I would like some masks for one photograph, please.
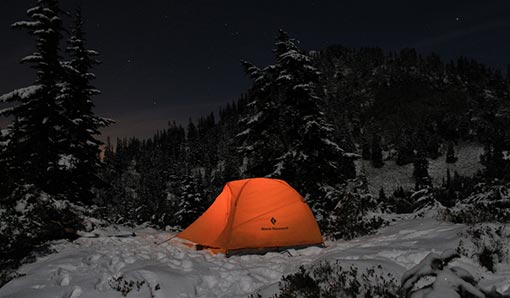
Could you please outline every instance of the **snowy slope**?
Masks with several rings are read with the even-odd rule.
[[[356,167],[360,173],[367,177],[369,191],[374,195],[378,195],[381,186],[385,188],[386,194],[390,193],[398,187],[402,186],[406,189],[414,190],[415,181],[412,177],[413,165],[409,164],[402,166],[397,166],[394,160],[386,160],[383,168],[373,168],[370,161],[358,160]],[[446,170],[449,169],[452,176],[455,171],[464,176],[471,176],[481,169],[480,156],[483,152],[483,145],[478,143],[461,143],[455,149],[455,153],[458,158],[457,162],[452,164],[447,164],[445,160],[445,154],[434,160],[429,159],[429,174],[434,185],[440,185],[446,176]]]
[[[112,237],[105,233],[100,238],[80,238],[73,243],[59,242],[53,245],[58,252],[40,259],[34,263],[25,265],[18,270],[27,275],[10,282],[0,289],[0,297],[36,297],[40,298],[59,297],[67,298],[86,297],[122,297],[121,288],[131,288],[126,297],[244,297],[259,290],[264,297],[274,294],[281,276],[296,271],[300,265],[312,264],[327,260],[340,260],[341,264],[368,267],[379,265],[399,279],[405,271],[415,265],[431,251],[440,252],[458,245],[458,233],[466,229],[464,225],[440,222],[433,218],[419,218],[399,221],[380,230],[377,234],[349,241],[327,242],[327,249],[313,247],[287,253],[270,253],[262,256],[251,255],[226,258],[222,255],[212,255],[206,251],[193,251],[176,239],[157,245],[174,234],[146,228],[135,230],[136,237]],[[456,264],[469,270],[478,278],[483,278],[480,283],[485,288],[496,286],[502,293],[510,288],[510,269],[496,274],[489,273],[469,259],[461,258]]]

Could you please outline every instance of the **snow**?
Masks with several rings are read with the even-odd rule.
[[[273,296],[278,288],[278,282],[283,275],[296,272],[301,265],[310,265],[337,260],[344,266],[353,265],[363,269],[381,264],[382,270],[402,279],[404,272],[419,264],[431,251],[437,254],[458,247],[459,233],[467,230],[465,225],[437,221],[434,217],[422,218],[404,218],[380,230],[377,234],[348,241],[326,241],[326,248],[311,247],[300,250],[290,250],[283,253],[270,253],[263,255],[246,255],[227,258],[223,254],[213,255],[206,250],[196,251],[186,246],[171,232],[165,232],[143,227],[134,229],[124,228],[120,231],[113,228],[92,231],[90,236],[97,238],[82,237],[72,242],[60,241],[52,243],[52,248],[58,252],[38,259],[35,263],[23,265],[18,271],[26,275],[11,281],[0,289],[0,297],[37,297],[41,298],[58,297],[122,297],[122,290],[129,297],[243,297],[258,293],[264,297]],[[452,266],[467,269],[484,289],[495,288],[503,293],[510,288],[510,269],[493,274],[482,268],[471,259],[462,257],[451,262]],[[452,278],[451,271],[438,276],[446,281]],[[456,276],[462,276],[462,269],[456,269]]]
[[[260,120],[258,119],[263,116],[263,113],[261,112],[259,112],[247,121],[247,124],[250,125]],[[244,133],[242,132],[238,135],[242,135]]]
[[[277,81],[285,80],[292,81],[293,77],[291,75],[287,74],[283,74],[279,76],[276,80]]]
[[[382,168],[373,168],[370,161],[362,160],[358,160],[356,167],[361,173],[367,177],[369,192],[376,196],[382,186],[388,194],[401,185],[405,189],[414,189],[415,181],[412,177],[413,165],[409,164],[402,166],[398,166],[394,160],[385,160]],[[462,143],[455,147],[455,153],[458,158],[457,162],[448,165],[445,161],[446,148],[443,148],[444,154],[435,160],[429,159],[429,174],[432,179],[433,185],[440,185],[446,177],[447,168],[453,177],[455,171],[464,176],[471,176],[483,168],[480,162],[480,156],[483,152],[483,144],[473,142],[471,143]]]
[[[42,8],[40,6],[36,6],[34,7],[33,7],[27,10],[26,13],[30,15],[30,14],[34,13]]]
[[[42,25],[42,22],[38,21],[20,21],[12,24],[12,27],[26,27],[33,28],[38,27]]]
[[[307,84],[298,84],[294,86],[293,87],[292,89],[294,90],[299,89],[303,89],[308,90],[312,87],[311,86],[308,82]]]
[[[430,253],[417,265],[405,273],[402,277],[403,289],[408,293],[412,290],[415,285],[421,278],[429,276],[436,276],[430,287],[424,287],[418,290],[412,292],[411,297],[460,297],[454,289],[461,289],[465,292],[469,293],[475,297],[484,298],[484,294],[466,280],[474,280],[473,276],[468,272],[462,268],[456,267],[451,268],[447,266],[449,262],[460,256],[453,250],[447,250],[440,255],[434,253]]]
[[[29,55],[21,59],[21,62],[29,62],[33,61],[37,62],[42,60],[42,56],[40,55]]]
[[[248,128],[243,131],[237,134],[236,137],[240,137],[246,135],[248,135],[250,132],[251,130],[252,129]]]
[[[342,149],[338,146],[339,145],[329,139],[325,138],[324,138],[322,139],[321,139],[325,144],[330,146],[334,148],[335,150],[335,151],[339,152],[343,152],[343,149]]]
[[[59,165],[61,169],[65,169],[67,170],[74,169],[76,164],[77,160],[73,155],[67,154],[65,155],[59,155],[59,159],[57,164]]]
[[[18,97],[22,99],[27,98],[33,95],[41,89],[43,87],[40,85],[32,85],[34,86],[30,86],[23,88],[17,89],[4,95],[0,96],[0,102],[5,102],[10,100],[15,97]]]

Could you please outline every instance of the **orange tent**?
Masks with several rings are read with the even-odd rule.
[[[228,256],[233,254],[244,253],[261,253],[269,251],[280,251],[290,248],[300,248],[315,245],[323,245],[323,240],[317,223],[310,209],[300,194],[284,181],[276,179],[262,178],[254,178],[228,182],[223,190],[210,207],[193,223],[181,233],[176,236],[193,242],[198,246],[210,249],[214,252],[223,252]]]

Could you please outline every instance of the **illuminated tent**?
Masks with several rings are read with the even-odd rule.
[[[280,251],[291,248],[301,248],[314,245],[323,246],[323,240],[317,223],[310,209],[299,193],[284,181],[275,179],[263,178],[253,178],[228,182],[221,193],[210,207],[193,223],[181,233],[177,237],[191,241],[199,248],[207,248],[214,252],[221,252],[228,255],[243,253],[263,253],[269,251]]]

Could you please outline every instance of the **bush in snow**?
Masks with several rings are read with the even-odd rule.
[[[26,275],[27,274],[22,274],[18,272],[13,269],[9,268],[10,269],[1,269],[0,272],[0,288],[7,283],[12,280]]]
[[[298,272],[283,277],[279,285],[280,294],[275,295],[275,298],[294,298],[301,297],[305,298],[360,297],[382,297],[386,298],[399,297],[399,287],[397,281],[391,274],[382,272],[381,266],[373,267],[362,270],[356,267],[344,268],[337,262],[333,264],[328,262],[324,262],[314,267],[308,268],[301,266]]]
[[[510,234],[510,230],[508,227],[500,225],[481,225],[479,226],[471,226],[466,232],[461,234],[465,239],[461,240],[457,249],[457,252],[462,255],[472,258],[479,262],[481,266],[486,267],[490,272],[495,272],[497,264],[509,261]]]
[[[452,266],[449,263],[460,256],[454,250],[448,250],[439,255],[434,253],[430,253],[418,264],[406,272],[402,277],[402,289],[406,297],[439,297],[446,298],[469,297],[476,297],[485,298],[486,296],[477,285],[477,282],[471,274],[463,268]]]
[[[393,193],[390,197],[386,198],[386,200],[380,200],[379,202],[380,208],[385,211],[400,214],[413,212],[414,206],[410,200],[412,192],[406,191],[402,187],[398,187]]]
[[[386,211],[399,214],[412,213],[416,213],[420,214],[426,210],[435,208],[441,205],[441,203],[437,201],[435,194],[434,189],[430,188],[426,188],[415,191],[405,191],[402,187],[398,187],[394,192],[392,196],[388,198],[384,201],[380,201],[379,204],[380,208]]]
[[[319,222],[322,232],[328,237],[332,239],[344,239],[348,240],[357,237],[373,233],[384,224],[382,218],[374,214],[377,209],[377,201],[367,190],[363,180],[359,179],[349,181],[342,190],[334,190],[327,192],[326,201],[332,201],[337,203],[332,212],[326,217],[319,217]]]
[[[472,223],[491,222],[510,223],[510,190],[508,184],[504,185],[499,184],[491,185],[480,183],[474,187],[474,189],[471,194],[464,199],[460,198],[458,203],[453,207],[445,211],[443,215],[444,219],[456,223]]]
[[[79,212],[76,207],[65,200],[51,196],[31,185],[24,185],[16,188],[10,196],[3,198],[0,202],[0,244],[0,268],[15,268],[24,257],[34,248],[46,241],[50,240],[75,237],[75,231],[83,227]]]
[[[135,290],[139,294],[137,295],[144,296],[148,291],[152,297],[156,297],[155,292],[160,290],[161,288],[159,284],[154,285],[154,287],[149,283],[145,280],[141,280],[135,276],[130,277],[126,277],[125,275],[116,274],[109,279],[108,283],[111,288],[121,293],[122,296],[125,297]]]

